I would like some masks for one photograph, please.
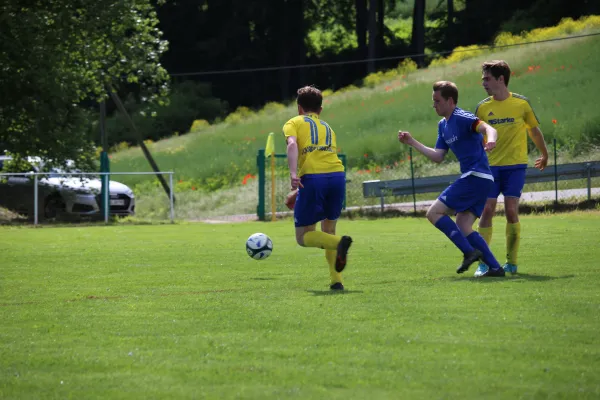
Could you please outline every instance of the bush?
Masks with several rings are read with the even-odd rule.
[[[148,108],[143,104],[139,104],[133,96],[129,96],[125,101],[125,105],[143,140],[150,139],[154,141],[173,136],[177,132],[187,132],[195,120],[202,121],[214,120],[223,114],[227,104],[211,96],[209,85],[196,83],[192,81],[185,82],[174,85],[170,94],[168,104],[164,106],[153,106]],[[118,111],[106,120],[106,129],[110,147],[121,142],[138,143],[138,138],[132,131],[124,116]]]
[[[534,29],[528,32],[524,32],[519,35],[512,34],[507,32],[500,33],[495,39],[493,45],[496,46],[503,46],[526,42],[546,40],[578,33],[585,31],[600,29],[600,16],[588,16],[575,21],[570,18],[563,19],[558,25],[551,27]],[[486,46],[480,45],[472,45],[464,47],[458,46],[447,58],[439,58],[432,61],[429,66],[452,65],[466,59],[473,58],[491,51]]]

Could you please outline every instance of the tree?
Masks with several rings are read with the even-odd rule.
[[[51,161],[49,165],[65,164],[66,159],[74,159],[79,167],[90,167],[92,145],[87,128],[89,109],[107,96],[106,89],[109,85],[117,90],[126,86],[138,88],[141,99],[149,103],[160,102],[167,91],[168,74],[158,60],[167,47],[166,41],[162,40],[153,0],[111,0],[107,1],[85,0],[4,0],[0,6],[0,89],[0,151],[5,150],[19,157],[38,156]]]
[[[412,40],[412,49],[415,54],[423,54],[425,50],[425,12],[426,4],[425,0],[415,0],[414,4],[413,15]],[[414,61],[420,66],[424,65],[424,56],[416,56]]]

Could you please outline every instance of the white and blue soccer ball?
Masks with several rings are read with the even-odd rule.
[[[246,244],[246,251],[250,257],[256,260],[262,260],[268,258],[271,254],[273,249],[273,245],[272,241],[266,234],[262,233],[254,233],[247,239]]]

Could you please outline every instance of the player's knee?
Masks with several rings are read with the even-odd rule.
[[[433,224],[435,224],[443,214],[441,214],[435,210],[431,207],[427,210],[426,214],[426,218]]]
[[[519,212],[515,209],[507,209],[506,212],[506,218],[508,223],[515,223],[519,222],[518,213]]]
[[[303,247],[304,247],[304,233],[300,234],[302,235],[296,235],[296,240],[297,244]]]

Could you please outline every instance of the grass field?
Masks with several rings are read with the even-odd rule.
[[[322,250],[298,248],[293,239],[292,222],[262,223],[65,227],[0,227],[0,399],[67,398],[105,399],[198,398],[398,399],[405,398],[596,399],[600,397],[600,273],[598,269],[600,212],[522,216],[523,234],[519,276],[481,279],[454,273],[461,254],[424,219],[342,220],[338,229],[356,239],[345,278],[346,292],[332,294],[328,289],[328,276]],[[244,252],[244,239],[259,230],[272,237],[275,249],[271,258],[260,262],[250,259]],[[497,219],[493,249],[498,256],[504,254],[504,221]]]

